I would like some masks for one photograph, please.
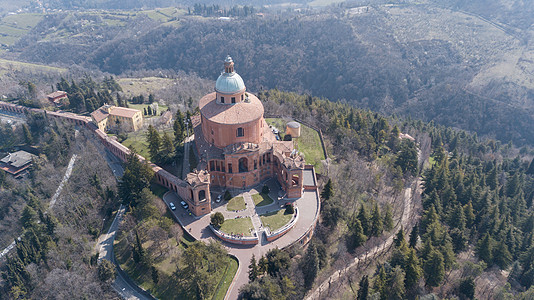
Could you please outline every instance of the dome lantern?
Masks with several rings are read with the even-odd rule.
[[[221,73],[216,82],[215,89],[217,93],[218,104],[233,104],[246,100],[244,99],[246,88],[244,82],[240,75],[235,72],[233,59],[228,55],[224,61],[224,72]]]

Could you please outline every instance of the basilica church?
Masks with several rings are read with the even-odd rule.
[[[188,202],[192,211],[195,215],[208,214],[211,210],[209,187],[216,186],[224,189],[231,188],[249,188],[259,184],[270,178],[276,178],[284,193],[283,197],[292,199],[301,197],[303,192],[303,170],[311,167],[306,165],[305,161],[294,148],[293,141],[279,141],[264,119],[264,109],[260,100],[253,94],[247,91],[243,79],[235,70],[233,59],[229,55],[224,62],[224,70],[218,78],[215,85],[215,91],[206,95],[200,99],[199,105],[200,113],[192,118],[195,137],[195,146],[199,157],[198,172],[188,174],[187,182],[195,189],[203,191],[192,194]]]

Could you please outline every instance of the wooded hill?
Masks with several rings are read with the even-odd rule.
[[[364,9],[345,4],[323,10],[276,13],[265,11],[265,16],[238,17],[229,21],[184,15],[167,25],[142,13],[115,20],[113,16],[66,12],[47,15],[38,25],[10,49],[10,54],[20,59],[50,64],[67,65],[75,64],[116,74],[134,70],[172,69],[195,73],[204,78],[216,79],[221,68],[218,64],[228,53],[233,57],[238,71],[251,91],[271,88],[308,93],[338,101],[343,101],[386,114],[399,114],[474,131],[481,135],[488,135],[506,142],[512,140],[518,144],[533,144],[534,104],[531,96],[534,88],[530,72],[533,56],[528,43],[498,26],[475,16],[431,5],[371,6]],[[227,44],[240,45],[229,53]]]

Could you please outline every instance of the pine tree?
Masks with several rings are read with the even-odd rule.
[[[303,260],[303,264],[304,284],[307,289],[311,288],[319,270],[319,260],[317,250],[315,245],[313,242],[309,245]]]
[[[330,178],[324,187],[323,190],[321,194],[321,198],[325,201],[329,200],[331,196],[333,196],[334,193],[333,186],[331,179]]]
[[[367,275],[364,275],[361,280],[359,284],[359,289],[357,295],[357,300],[367,300],[369,296],[369,280]]]
[[[375,203],[371,218],[371,222],[370,235],[373,236],[379,236],[383,231],[383,224],[382,219],[380,214],[380,210],[377,203]]]
[[[405,286],[408,291],[415,286],[422,274],[421,265],[420,267],[420,262],[413,248],[409,250],[406,260],[406,263],[404,269],[406,277],[405,278]]]
[[[149,125],[147,135],[147,139],[150,157],[152,161],[156,162],[159,160],[160,154],[161,142],[161,138],[159,135],[158,131],[151,125]]]
[[[416,247],[419,235],[419,226],[417,222],[412,229],[409,239],[409,247],[414,248]]]
[[[163,136],[162,145],[161,155],[163,160],[167,162],[171,160],[175,149],[172,139],[169,134],[166,131]]]
[[[22,125],[25,142],[28,145],[32,145],[33,143],[33,138],[31,133],[27,124],[24,124]]]
[[[378,270],[378,274],[374,279],[373,286],[373,290],[375,293],[379,293],[381,297],[382,300],[387,294],[387,277],[384,265],[380,265]]]
[[[429,255],[428,259],[425,262],[423,266],[424,273],[427,285],[431,287],[436,287],[440,284],[444,277],[445,273],[444,261],[443,256],[440,252],[436,250],[432,250]]]
[[[365,205],[362,204],[361,206],[357,217],[360,222],[361,226],[363,230],[363,234],[366,236],[369,236],[370,229],[369,226],[369,218],[367,212],[365,208]]]
[[[405,274],[403,270],[402,270],[400,266],[396,266],[390,273],[388,277],[388,299],[404,299],[405,291]]]
[[[479,258],[485,262],[490,266],[493,264],[493,255],[492,257],[493,250],[493,246],[494,242],[490,235],[486,233],[483,239],[478,243],[476,251]]]
[[[148,106],[147,107],[147,115],[150,115],[148,116],[152,115],[152,109],[150,105]]]
[[[393,221],[393,215],[392,210],[390,204],[386,205],[386,212],[384,218],[384,227],[385,231],[389,231],[393,229],[394,226]]]
[[[354,216],[349,224],[349,235],[347,240],[347,244],[349,251],[352,251],[363,244],[367,239],[363,231],[360,220]]]
[[[406,243],[404,231],[402,227],[401,228],[397,233],[393,241],[396,248],[400,248],[403,244],[406,245]]]
[[[502,270],[506,269],[511,263],[513,259],[511,254],[509,251],[508,246],[503,242],[505,241],[499,241],[495,246],[492,254],[494,263],[499,266]]]
[[[249,269],[248,274],[249,272],[249,282],[253,282],[254,281],[258,278],[259,274],[259,269],[257,264],[256,263],[256,259],[254,253],[250,261]]]

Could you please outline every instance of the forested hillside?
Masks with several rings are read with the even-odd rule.
[[[476,135],[428,123],[386,117],[341,104],[302,95],[272,90],[259,94],[268,113],[289,115],[319,125],[332,147],[335,164],[329,166],[329,180],[323,188],[321,220],[311,244],[305,252],[292,251],[288,257],[274,250],[250,264],[251,283],[241,290],[246,299],[260,299],[260,295],[283,299],[298,299],[336,269],[347,265],[353,255],[361,253],[380,243],[382,237],[391,233],[393,220],[397,221],[402,201],[399,193],[404,185],[420,175],[423,181],[422,218],[417,226],[396,232],[392,254],[375,267],[371,264],[343,275],[344,281],[334,283],[322,297],[367,299],[373,295],[379,299],[412,299],[433,294],[441,298],[459,297],[465,299],[527,299],[532,296],[532,230],[534,190],[534,161],[527,148],[521,151],[492,140],[479,139]],[[407,132],[416,137],[421,158],[429,161],[423,169],[418,162],[414,143],[396,138],[399,132]]]
[[[94,136],[88,132],[80,131],[76,135],[73,127],[51,121],[40,115],[29,116],[28,126],[24,125],[20,130],[14,131],[9,125],[2,129],[1,141],[6,141],[11,136],[10,145],[2,144],[2,149],[11,149],[12,145],[24,144],[35,147],[41,155],[35,161],[28,177],[16,181],[9,177],[0,179],[0,246],[2,250],[20,235],[15,247],[0,263],[0,299],[44,299],[57,298],[72,299],[80,297],[90,299],[114,299],[117,295],[99,274],[94,250],[95,240],[111,221],[112,212],[118,203],[114,200],[116,182],[107,164],[92,140]],[[51,199],[64,176],[67,164],[75,153],[77,156],[70,179],[55,202],[55,206],[51,207]]]
[[[323,10],[306,10],[273,14],[266,10],[263,16],[239,17],[229,20],[183,16],[164,24],[146,14],[122,15],[57,13],[47,15],[44,20],[11,48],[11,53],[21,59],[59,65],[77,64],[116,74],[137,70],[174,69],[196,74],[204,78],[216,78],[220,68],[217,64],[227,53],[234,57],[237,69],[252,92],[267,88],[305,92],[389,114],[400,114],[474,131],[506,141],[512,140],[518,144],[533,143],[534,104],[531,96],[534,88],[530,72],[533,53],[525,42],[496,25],[471,15],[430,5],[376,6],[355,7],[345,4]],[[229,44],[242,46],[229,50]]]

